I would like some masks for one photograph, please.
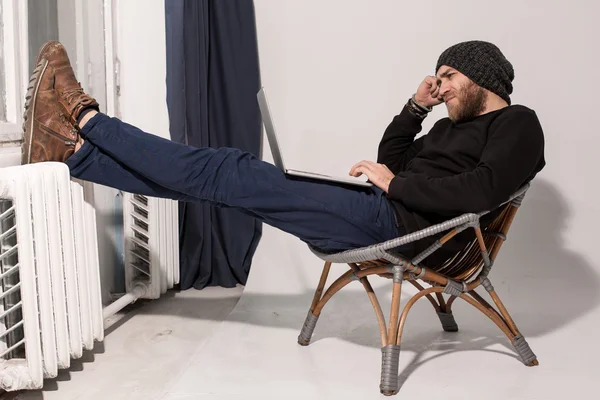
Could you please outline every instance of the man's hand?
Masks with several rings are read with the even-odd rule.
[[[389,184],[395,175],[390,171],[386,165],[364,160],[353,166],[349,173],[350,176],[359,177],[364,173],[372,183],[383,190],[387,193],[389,189]]]
[[[419,86],[415,95],[415,101],[420,105],[426,107],[432,107],[441,104],[443,100],[440,96],[440,88],[438,85],[436,76],[427,76]]]

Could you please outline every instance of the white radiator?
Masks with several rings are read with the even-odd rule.
[[[126,281],[128,294],[102,309],[95,211],[93,207],[92,184],[71,180],[67,166],[61,163],[43,163],[0,169],[0,389],[9,391],[42,388],[44,378],[56,377],[59,369],[70,368],[70,359],[82,357],[83,350],[92,350],[95,341],[104,340],[104,318],[114,314],[138,298],[157,298],[179,281],[179,263],[177,223],[177,202],[126,194],[124,198]]]
[[[95,340],[103,340],[103,324],[94,210],[84,198],[83,185],[70,180],[67,166],[59,163],[46,163],[0,169],[1,232],[0,319],[0,388],[7,390],[42,388],[44,378],[56,377],[60,368],[69,368],[71,358],[81,358],[83,349],[92,349]]]
[[[126,289],[130,293],[137,289],[140,293],[140,298],[155,299],[179,283],[178,219],[178,213],[177,202],[175,201],[125,193],[123,198],[125,269]]]

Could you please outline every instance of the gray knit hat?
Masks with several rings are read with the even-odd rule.
[[[459,71],[478,85],[496,94],[505,100],[509,105],[511,104],[510,95],[513,90],[512,82],[514,78],[514,72],[512,64],[507,60],[497,46],[491,43],[482,41],[467,41],[455,45],[449,48],[442,53],[438,60],[436,68],[436,73],[442,65],[446,65]]]

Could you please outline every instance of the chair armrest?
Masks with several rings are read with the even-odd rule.
[[[390,254],[386,251],[391,249],[417,241],[460,226],[459,231],[463,230],[478,223],[480,215],[472,213],[467,213],[449,220],[412,233],[408,234],[377,244],[373,245],[332,254],[323,253],[316,249],[311,247],[311,250],[320,258],[324,260],[336,263],[363,262],[383,258],[390,258]]]
[[[467,213],[444,222],[430,226],[430,227],[383,242],[375,246],[380,248],[383,250],[389,250],[404,245],[421,240],[423,239],[460,226],[459,232],[471,226],[474,226],[479,220],[479,214]]]
[[[520,205],[522,200],[530,186],[530,183],[526,183],[518,190],[514,193],[505,201],[501,203],[495,207],[489,210],[478,213],[479,218],[480,217],[489,213],[511,202],[516,205]]]

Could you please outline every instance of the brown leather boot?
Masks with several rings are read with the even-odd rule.
[[[59,103],[64,107],[65,114],[72,124],[77,125],[77,120],[82,110],[88,107],[93,107],[98,108],[98,104],[95,99],[85,93],[76,78],[73,70],[66,50],[62,44],[56,41],[48,41],[42,47],[39,52],[37,59],[38,64],[42,59],[46,59],[55,71],[55,84],[54,88],[57,93]]]
[[[58,102],[58,96],[54,89],[55,83],[55,69],[43,58],[32,73],[26,97],[24,120],[23,126],[24,132],[24,140],[22,148],[22,164],[34,163],[48,161],[64,161],[74,153],[76,143],[78,139],[78,129],[66,118],[62,109]]]

